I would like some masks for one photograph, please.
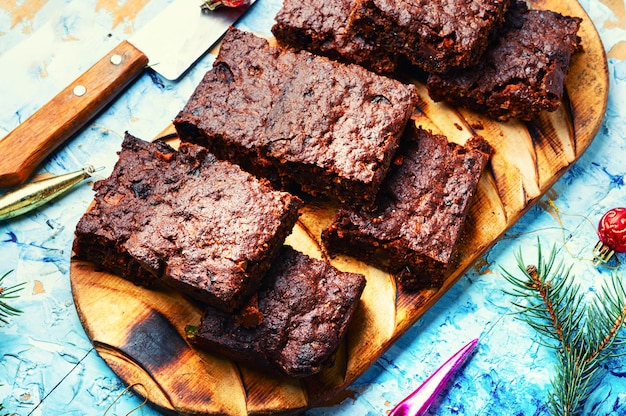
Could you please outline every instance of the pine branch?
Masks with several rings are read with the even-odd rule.
[[[5,300],[17,298],[20,295],[16,294],[23,289],[25,282],[20,283],[12,286],[6,287],[3,286],[3,282],[6,277],[10,274],[12,270],[10,270],[0,277],[0,323],[8,324],[7,318],[11,316],[21,315],[22,311],[8,304]]]
[[[556,252],[552,251],[546,260],[543,256],[539,241],[538,249],[537,266],[526,266],[520,251],[516,255],[517,265],[524,275],[521,279],[502,268],[504,277],[515,287],[515,291],[504,291],[512,296],[521,297],[526,301],[526,305],[515,304],[519,309],[520,314],[526,317],[525,321],[542,336],[548,339],[547,345],[557,349],[567,345],[573,336],[571,323],[580,320],[581,314],[577,309],[569,309],[577,312],[568,316],[563,305],[568,304],[578,305],[582,302],[582,298],[579,294],[579,287],[572,280],[570,273],[571,267],[566,269],[562,263],[555,266]],[[561,276],[560,280],[546,279],[551,275]]]
[[[537,265],[525,266],[520,250],[516,255],[517,264],[522,274],[521,278],[503,269],[503,276],[514,288],[504,292],[521,299],[524,303],[514,302],[518,313],[529,326],[538,332],[539,337],[537,341],[555,350],[558,360],[548,399],[548,407],[553,415],[573,416],[579,414],[585,402],[598,382],[598,372],[604,359],[617,355],[615,351],[626,343],[622,330],[626,324],[626,291],[617,274],[612,274],[608,285],[604,285],[597,293],[597,297],[591,302],[585,302],[578,285],[570,274],[571,266],[566,268],[562,262],[556,263],[556,250],[554,246],[548,257],[543,257],[539,239]]]

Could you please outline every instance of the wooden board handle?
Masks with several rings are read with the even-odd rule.
[[[23,183],[41,162],[47,156],[58,146],[75,133],[90,120],[137,76],[148,63],[148,57],[124,40],[72,83],[0,141],[0,187],[9,187]]]

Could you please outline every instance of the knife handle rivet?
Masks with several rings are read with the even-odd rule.
[[[73,88],[73,93],[74,95],[79,97],[83,96],[86,92],[87,91],[85,86],[81,85],[78,85]]]
[[[110,61],[113,65],[118,65],[122,63],[122,56],[118,54],[115,54],[111,56]]]

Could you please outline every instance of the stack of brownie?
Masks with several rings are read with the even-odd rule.
[[[338,60],[362,65],[378,73],[397,76],[416,68],[426,74],[428,90],[433,99],[472,109],[500,121],[512,119],[530,120],[542,111],[554,111],[560,104],[563,95],[564,83],[573,56],[580,48],[580,38],[576,35],[582,19],[564,16],[551,11],[529,10],[524,0],[416,0],[408,2],[403,0],[341,0],[322,6],[316,0],[285,0],[272,31],[280,45],[297,50],[305,49]]]
[[[178,151],[161,142],[149,143],[126,133],[118,160],[109,178],[96,182],[94,203],[77,224],[73,248],[76,258],[92,262],[98,267],[147,287],[161,282],[205,304],[207,312],[195,340],[202,344],[203,334],[216,336],[235,350],[244,351],[244,355],[265,358],[257,363],[292,376],[305,376],[319,371],[331,360],[333,352],[338,348],[365,286],[365,277],[359,274],[340,272],[327,263],[313,259],[284,245],[284,241],[297,220],[302,201],[291,194],[273,189],[266,180],[258,179],[230,162],[218,160],[203,147],[183,142]],[[205,327],[219,325],[222,332],[206,332]],[[295,301],[299,309],[288,310]],[[313,344],[316,350],[303,351]],[[229,319],[236,323],[228,327]]]
[[[356,308],[365,284],[363,275],[339,271],[326,262],[313,259],[285,245],[279,257],[272,266],[266,278],[248,307],[238,314],[230,314],[214,308],[207,309],[199,326],[193,335],[192,342],[209,350],[216,351],[234,360],[254,366],[261,364],[270,364],[270,368],[275,369],[290,377],[303,377],[319,372],[331,363],[332,356],[338,348]]]
[[[406,129],[400,148],[396,154],[394,165],[382,185],[376,201],[376,210],[365,210],[359,207],[344,205],[340,207],[333,222],[322,234],[322,241],[330,254],[339,253],[346,254],[394,274],[401,287],[406,290],[414,290],[441,285],[457,244],[462,233],[468,209],[482,173],[493,151],[492,147],[478,135],[463,146],[449,142],[445,136],[435,134],[412,125]]]
[[[340,271],[324,261],[313,259],[284,244],[298,218],[305,197],[331,199],[340,204],[335,219],[319,236],[328,254],[344,254],[394,274],[402,291],[441,285],[458,244],[472,199],[493,150],[483,138],[475,137],[462,146],[416,126],[411,117],[419,99],[415,86],[381,74],[397,74],[403,61],[428,72],[432,96],[479,110],[496,118],[527,117],[554,106],[562,94],[564,77],[579,43],[576,33],[580,20],[548,12],[530,11],[521,1],[497,0],[424,1],[384,0],[344,0],[322,3],[311,0],[286,0],[272,30],[279,41],[276,47],[251,33],[229,28],[215,61],[173,123],[182,142],[178,151],[161,142],[149,143],[127,134],[111,177],[96,183],[95,202],[77,225],[74,255],[143,286],[162,282],[205,304],[207,310],[190,340],[198,346],[293,377],[304,377],[320,371],[331,361],[353,316],[366,283],[364,275]]]
[[[271,180],[275,186],[286,189],[295,186],[313,196],[331,196],[343,202],[364,205],[371,204],[387,172],[403,131],[418,101],[415,86],[377,75],[359,66],[341,64],[304,51],[297,53],[270,46],[267,40],[232,27],[225,35],[212,70],[207,73],[174,121],[179,136],[182,140],[204,146],[217,156],[238,164],[248,171]]]
[[[78,258],[85,258],[136,283],[148,286],[156,280],[162,280],[206,303],[227,311],[236,310],[246,303],[279,253],[280,248],[296,221],[303,201],[287,193],[274,190],[266,183],[241,170],[238,166],[218,160],[203,147],[184,144],[178,152],[163,142],[149,143],[126,134],[115,168],[109,177],[95,184],[95,203],[77,224],[74,252]]]
[[[206,147],[211,153],[271,182],[278,189],[296,189],[310,197],[333,198],[342,204],[336,221],[321,239],[330,253],[343,253],[394,273],[403,289],[412,290],[440,285],[460,236],[470,203],[492,148],[479,137],[464,146],[449,143],[446,138],[417,128],[411,119],[417,100],[416,87],[372,72],[358,65],[341,63],[304,51],[296,51],[270,46],[266,40],[232,27],[226,34],[212,69],[206,74],[173,122],[182,142]],[[259,288],[257,297],[236,315],[209,307],[193,339],[196,344],[219,351],[239,361],[271,362],[285,374],[300,376],[319,371],[321,359],[334,351],[362,288],[355,283],[349,291],[347,281],[358,279],[352,274],[338,272],[327,265],[293,257],[293,253],[283,252],[269,272],[270,289]],[[324,270],[324,278],[315,278],[307,287],[292,287],[296,275],[301,282],[318,274],[317,270]]]
[[[483,139],[476,138],[463,146],[448,143],[447,138],[415,129],[415,122],[409,120],[416,104],[415,87],[372,72],[357,65],[340,63],[305,51],[296,51],[270,46],[267,41],[250,33],[231,28],[225,36],[212,70],[207,73],[173,123],[182,141],[204,146],[219,157],[237,164],[258,176],[270,179],[277,188],[286,189],[295,184],[309,196],[331,198],[340,201],[341,207],[334,223],[321,237],[329,254],[343,253],[393,273],[403,289],[410,290],[440,286],[459,239],[471,200],[492,149]]]
[[[500,29],[482,58],[477,65],[460,70],[454,69],[442,74],[430,74],[427,81],[427,87],[432,98],[437,101],[444,101],[485,114],[497,120],[504,121],[514,118],[529,121],[542,111],[555,111],[560,106],[565,87],[565,79],[569,69],[573,55],[582,48],[577,33],[582,19],[573,17],[567,17],[551,11],[529,10],[524,2],[516,1],[507,13],[504,26]]]
[[[391,75],[396,73],[399,63],[399,57],[378,46],[368,38],[350,30],[346,24],[350,14],[354,0],[338,0],[330,2],[321,2],[317,0],[285,0],[281,9],[275,17],[276,23],[271,29],[280,46],[289,47],[296,50],[306,50],[339,61],[358,64],[379,74]]]

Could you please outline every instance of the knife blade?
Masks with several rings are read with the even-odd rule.
[[[192,0],[175,0],[130,38],[121,42],[69,85],[22,123],[0,140],[0,188],[11,187],[25,182],[43,160],[62,143],[77,132],[133,81],[148,65],[167,80],[176,81],[207,51],[219,41],[230,25],[234,24],[253,4],[252,0],[249,6],[232,8],[222,7],[209,13],[203,12],[199,4]]]

